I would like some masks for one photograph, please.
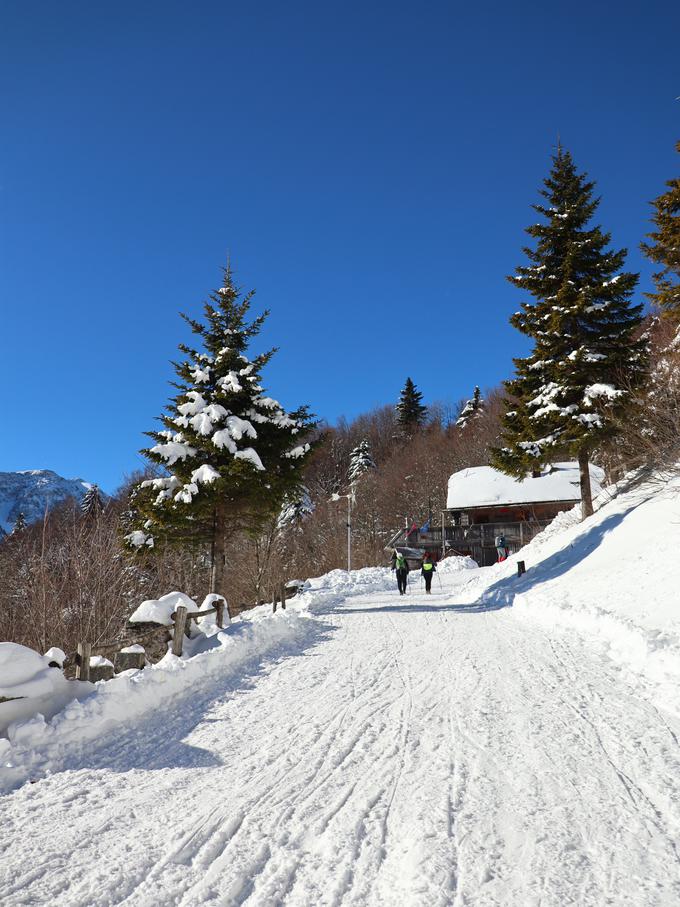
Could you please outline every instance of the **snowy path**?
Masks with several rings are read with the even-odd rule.
[[[603,663],[574,636],[519,621],[510,609],[488,610],[475,602],[475,582],[458,575],[445,578],[445,590],[428,597],[415,590],[406,598],[384,593],[352,597],[318,617],[320,635],[309,647],[253,668],[238,686],[209,684],[174,712],[135,724],[124,736],[72,761],[72,766],[0,799],[0,902],[4,907],[58,903],[64,907],[193,905],[424,905],[508,905],[512,907],[680,904],[680,724],[637,695],[613,667]]]

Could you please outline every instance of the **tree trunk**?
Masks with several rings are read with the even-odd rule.
[[[580,484],[582,507],[582,520],[593,514],[593,509],[591,485],[589,467],[589,454],[587,448],[580,448],[578,460],[580,472]]]
[[[210,585],[210,592],[221,595],[226,599],[226,507],[221,503],[216,506],[215,513],[212,544],[212,559]],[[230,619],[232,615],[227,600],[227,609]]]

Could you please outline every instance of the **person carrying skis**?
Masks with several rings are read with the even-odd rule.
[[[399,592],[400,595],[405,594],[407,589],[407,580],[409,569],[406,558],[395,549],[394,550],[391,561],[392,565],[392,570],[396,570],[396,574]]]
[[[429,553],[425,553],[422,564],[421,573],[425,580],[425,590],[427,594],[431,594],[431,590],[432,578],[436,568],[431,556]]]

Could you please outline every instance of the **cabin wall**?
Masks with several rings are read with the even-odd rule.
[[[465,510],[444,512],[444,532],[446,549],[471,556],[481,566],[488,566],[496,562],[498,557],[495,542],[496,537],[501,535],[505,537],[510,554],[514,554],[531,540],[560,512],[574,505],[568,502],[527,504],[490,508],[472,508]]]
[[[548,503],[528,504],[489,508],[472,508],[465,510],[448,510],[443,512],[444,536],[442,541],[442,526],[433,527],[427,532],[402,530],[398,542],[395,536],[390,545],[401,544],[422,551],[429,551],[437,557],[441,556],[443,548],[446,553],[472,557],[480,566],[488,566],[497,562],[497,552],[494,539],[501,534],[505,537],[510,554],[515,553],[534,538],[560,512],[571,509],[573,502],[554,502]]]

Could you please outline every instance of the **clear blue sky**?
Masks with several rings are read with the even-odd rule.
[[[462,396],[507,377],[526,347],[507,321],[523,296],[503,279],[522,260],[523,230],[558,137],[596,182],[603,199],[598,219],[630,253],[629,266],[643,272],[641,291],[649,288],[650,269],[637,250],[648,223],[648,202],[679,169],[673,143],[680,137],[680,3],[617,3],[289,2],[42,2],[6,0],[0,4],[0,297],[2,305],[0,352],[5,390],[5,412],[0,431],[0,470],[44,468],[98,482],[109,491],[142,462],[137,452],[169,394],[170,360],[186,333],[177,311],[197,314],[209,289],[216,287],[228,251],[243,287],[257,287],[256,303],[273,311],[262,341],[281,348],[266,374],[268,391],[290,407],[305,402],[328,421],[395,400],[408,374],[430,400]]]

